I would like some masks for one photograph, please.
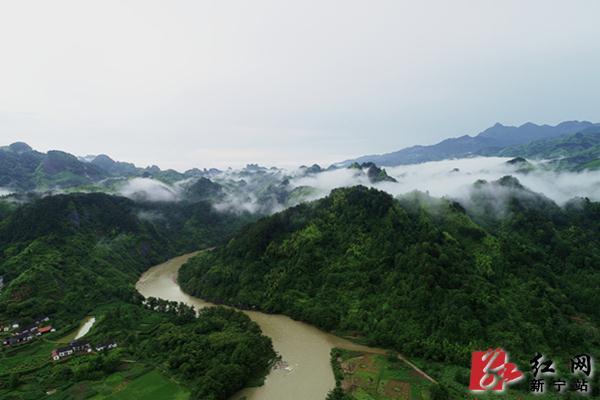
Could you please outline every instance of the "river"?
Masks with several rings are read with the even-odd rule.
[[[330,350],[335,347],[363,351],[383,353],[383,350],[360,345],[320,330],[308,324],[293,320],[287,316],[267,314],[255,311],[242,311],[260,326],[264,334],[272,339],[274,349],[281,356],[284,363],[269,373],[263,386],[244,389],[231,399],[238,400],[245,398],[249,400],[324,400],[327,394],[336,385],[330,363]],[[180,288],[176,279],[179,268],[191,257],[198,253],[190,253],[172,259],[162,264],[152,267],[142,275],[136,285],[137,290],[145,297],[153,297],[173,301],[183,302],[197,309],[215,305],[201,299],[185,294]]]

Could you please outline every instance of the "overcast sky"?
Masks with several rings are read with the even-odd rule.
[[[450,136],[476,133],[498,121],[515,126],[528,121],[554,124],[564,120],[600,120],[600,1],[456,1],[326,1],[226,1],[50,1],[0,0],[0,144],[21,140],[40,150],[61,149],[80,155],[106,153],[116,159],[175,168],[238,166],[247,162],[286,166],[319,162],[324,164],[360,155],[392,151],[414,144],[431,144]]]

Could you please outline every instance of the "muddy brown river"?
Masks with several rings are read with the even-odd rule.
[[[282,315],[274,315],[253,311],[242,311],[259,325],[265,335],[271,337],[275,351],[282,357],[283,362],[269,373],[263,386],[245,389],[235,395],[231,400],[239,400],[245,398],[249,400],[324,400],[327,394],[336,385],[330,363],[330,350],[335,347],[380,353],[384,350],[362,346],[347,340],[322,331],[308,324],[296,321]],[[176,279],[179,268],[191,257],[198,253],[190,253],[172,259],[162,264],[152,267],[142,275],[136,285],[137,290],[145,297],[154,297],[172,301],[183,302],[197,309],[215,305],[200,299],[186,294],[180,289]]]

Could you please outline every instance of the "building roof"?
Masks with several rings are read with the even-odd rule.
[[[72,347],[68,346],[69,347],[64,347],[58,348],[55,350],[57,353],[68,352],[66,351],[71,351],[73,350]]]
[[[37,330],[38,326],[37,324],[31,324],[33,325],[29,325],[26,327],[21,329],[21,332],[32,331]]]
[[[117,344],[116,341],[112,340],[109,341],[100,343],[96,345],[96,348],[107,347],[112,345],[116,345]]]

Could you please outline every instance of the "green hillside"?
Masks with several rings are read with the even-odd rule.
[[[494,183],[479,182],[473,189],[467,210],[459,203],[418,194],[396,200],[386,193],[361,187],[334,190],[328,198],[295,207],[261,220],[245,228],[225,246],[191,259],[180,271],[180,283],[187,292],[218,302],[284,314],[342,334],[346,333],[361,337],[369,343],[398,350],[412,357],[468,366],[470,351],[498,346],[510,349],[513,358],[527,362],[535,350],[559,354],[600,348],[600,300],[595,294],[600,284],[600,262],[599,241],[600,205],[582,199],[562,209],[547,199],[525,189],[514,178],[506,177]]]
[[[2,346],[0,350],[0,399],[31,399],[45,397],[47,391],[52,393],[51,399],[112,398],[127,385],[148,387],[148,393],[165,393],[142,382],[148,376],[157,376],[155,382],[169,382],[178,398],[205,399],[224,399],[264,375],[275,356],[269,339],[262,335],[258,326],[241,313],[222,308],[205,310],[195,319],[193,311],[184,305],[153,301],[153,310],[146,308],[134,285],[142,271],[174,255],[220,243],[245,221],[242,217],[216,213],[207,203],[163,204],[140,204],[124,198],[97,193],[62,195],[39,198],[20,206],[6,208],[0,223],[0,273],[6,286],[0,291],[0,325],[17,320],[23,328],[42,316],[49,316],[57,331],[18,346]],[[51,362],[50,351],[72,340],[72,333],[86,315],[93,315],[98,319],[87,339],[97,344],[115,339],[120,345],[108,353],[72,357],[60,362]]]

